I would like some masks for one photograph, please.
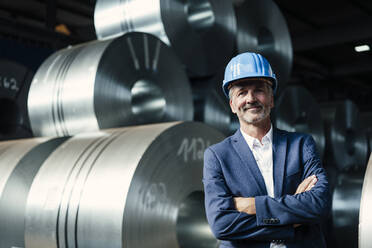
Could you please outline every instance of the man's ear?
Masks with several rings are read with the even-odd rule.
[[[232,102],[232,99],[230,99],[229,102],[230,107],[232,112],[235,114],[236,114],[236,111],[234,106]]]
[[[274,108],[275,106],[274,101],[274,97],[272,94],[271,99],[271,108]]]

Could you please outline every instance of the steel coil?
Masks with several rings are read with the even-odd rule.
[[[217,129],[227,135],[230,135],[234,132],[239,128],[239,122],[237,116],[234,114],[232,112],[229,105],[229,101],[223,93],[221,87],[223,79],[223,69],[212,78],[204,80],[197,80],[193,82],[194,108],[195,109],[194,120],[198,121],[203,122]]]
[[[237,48],[239,53],[248,51],[260,53],[268,59],[273,68],[273,70],[276,74],[279,82],[279,91],[284,88],[289,78],[291,72],[293,56],[293,52],[291,40],[288,28],[284,17],[280,10],[274,1],[270,0],[251,0],[247,1],[236,1],[235,5],[235,9],[237,21]]]
[[[361,113],[360,117],[361,119],[361,124],[362,128],[366,131],[367,135],[368,145],[368,153],[369,155],[372,151],[372,112],[363,112],[365,113]]]
[[[357,247],[358,232],[359,214],[363,180],[363,173],[359,173],[355,174],[351,173],[339,174],[337,177],[336,183],[333,194],[332,209],[332,242],[335,247],[351,247],[349,248]]]
[[[38,172],[31,187],[27,202],[25,228],[25,244],[27,248],[53,247],[86,248],[160,247],[217,247],[217,241],[213,236],[207,223],[204,211],[202,178],[203,154],[206,147],[223,139],[223,134],[200,123],[168,123],[107,130],[96,133],[84,133],[68,139],[49,156]]]
[[[164,0],[129,0],[125,1],[115,0],[97,0],[94,15],[95,26],[97,37],[101,39],[114,36],[133,31],[137,31],[151,33],[157,36],[167,44],[172,46],[183,63],[185,64],[191,75],[198,76],[205,76],[214,74],[218,68],[226,63],[233,53],[236,30],[236,22],[233,7],[231,1],[221,0],[188,0],[184,1]]]
[[[292,86],[286,88],[282,93],[275,105],[274,114],[274,123],[277,128],[292,132],[293,131],[307,133],[312,135],[316,143],[318,151],[322,159],[323,157],[325,146],[325,137],[321,115],[320,106],[308,90],[299,86]]]
[[[362,189],[360,207],[359,215],[359,219],[358,248],[369,248],[372,242],[372,215],[370,210],[372,207],[372,197],[371,199],[372,191],[372,156],[370,156],[369,159],[366,171],[364,178]]]
[[[12,139],[32,137],[32,136],[27,109],[27,95],[33,76],[33,72],[21,64],[12,61],[1,59],[0,64],[0,114],[2,117],[0,123],[0,140],[7,140]]]
[[[360,127],[360,120],[359,111],[356,105],[351,100],[346,100],[341,102],[327,103],[321,104],[322,119],[324,120],[326,137],[326,147],[329,163],[336,165],[340,171],[347,171],[352,169],[364,171],[366,163],[368,146],[366,132]]]
[[[33,133],[38,136],[67,136],[82,132],[123,126],[181,120],[192,120],[193,108],[191,89],[186,73],[173,51],[157,38],[151,35],[142,33],[129,33],[118,38],[102,41],[96,41],[64,49],[55,53],[44,62],[37,72],[32,82],[28,99],[28,107]]]
[[[55,139],[49,140],[45,138],[32,139],[15,141],[9,141],[0,143],[0,231],[0,247],[24,247],[24,235],[25,227],[24,227],[26,203],[28,193],[33,179],[45,158],[49,155],[60,142]]]

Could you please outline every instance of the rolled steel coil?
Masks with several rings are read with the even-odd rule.
[[[344,247],[357,248],[358,232],[359,214],[363,181],[363,173],[342,173],[338,174],[335,187],[334,188],[332,206],[332,247]]]
[[[291,72],[293,56],[293,50],[289,31],[284,17],[276,3],[271,0],[250,0],[248,1],[236,1],[235,5],[235,9],[237,21],[237,48],[239,53],[248,51],[260,53],[267,58],[277,76],[279,84],[278,90],[281,91],[285,86],[289,78]]]
[[[173,51],[157,38],[149,34],[141,33],[128,33],[118,38],[101,41],[96,41],[64,49],[57,52],[49,57],[38,70],[32,82],[28,98],[28,107],[33,133],[37,136],[67,136],[82,132],[123,126],[181,120],[192,120],[193,108],[191,89],[186,73]]]
[[[372,112],[363,112],[365,113],[361,113],[360,117],[361,119],[361,124],[362,128],[366,131],[367,135],[368,145],[368,153],[369,155],[372,151]]]
[[[25,247],[24,241],[25,225],[24,226],[27,196],[33,179],[43,162],[56,147],[63,142],[66,138],[49,139],[45,138],[32,139],[15,141],[9,141],[0,143],[0,247]]]
[[[321,111],[325,126],[327,154],[329,157],[329,163],[335,165],[340,171],[359,170],[364,171],[366,166],[368,146],[366,132],[361,128],[360,121],[359,110],[353,102],[349,100],[346,100],[341,102],[327,103],[321,104]]]
[[[8,60],[0,59],[0,114],[2,117],[0,123],[0,140],[6,140],[32,137],[32,131],[31,133],[30,123],[27,111],[27,95],[34,73],[26,67],[16,62]]]
[[[321,116],[320,107],[316,100],[307,89],[299,86],[292,86],[285,89],[280,96],[275,105],[274,114],[274,123],[277,128],[289,131],[301,132],[311,134],[314,139],[315,140],[320,157],[323,158],[325,146],[325,135]]]
[[[67,140],[50,155],[39,170],[30,189],[27,201],[25,227],[25,247],[30,248],[49,247],[89,248],[158,247],[216,247],[218,244],[207,223],[204,211],[202,180],[203,154],[206,147],[223,139],[223,135],[218,131],[200,123],[168,123],[107,130],[96,133],[86,133],[77,135]]]
[[[195,112],[194,116],[194,120],[198,121],[203,122],[217,129],[222,132],[226,135],[230,135],[234,132],[239,128],[239,122],[235,114],[233,114],[231,110],[229,105],[229,101],[223,93],[221,87],[223,79],[223,71],[221,68],[221,71],[211,78],[204,80],[196,80],[192,82],[193,86],[194,106]]]
[[[362,189],[360,206],[359,217],[359,221],[358,244],[358,248],[369,248],[372,242],[372,213],[370,210],[372,207],[372,197],[371,199],[372,191],[372,156],[370,156],[369,159],[364,177]]]
[[[99,39],[110,37],[133,31],[147,32],[156,35],[165,43],[172,46],[183,63],[185,64],[191,75],[198,76],[204,76],[213,75],[220,66],[225,65],[233,53],[236,30],[236,21],[233,6],[231,1],[221,0],[188,0],[184,1],[164,0],[129,0],[125,1],[115,0],[97,0],[95,9],[94,18],[96,32]]]

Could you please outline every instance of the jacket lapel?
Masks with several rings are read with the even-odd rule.
[[[242,162],[250,171],[253,177],[248,179],[252,180],[250,179],[255,180],[258,186],[259,191],[261,195],[267,195],[267,192],[264,180],[252,152],[249,147],[245,140],[240,131],[240,129],[238,129],[232,138],[233,143],[232,141],[233,146],[240,158]]]
[[[287,142],[287,137],[281,133],[280,132],[279,130],[275,129],[273,131],[273,158],[274,186],[274,191],[275,197],[279,197],[282,196],[285,167],[285,163]]]

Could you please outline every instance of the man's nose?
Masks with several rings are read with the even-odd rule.
[[[257,100],[253,90],[249,90],[246,95],[246,103],[252,103],[257,101],[255,100]]]

